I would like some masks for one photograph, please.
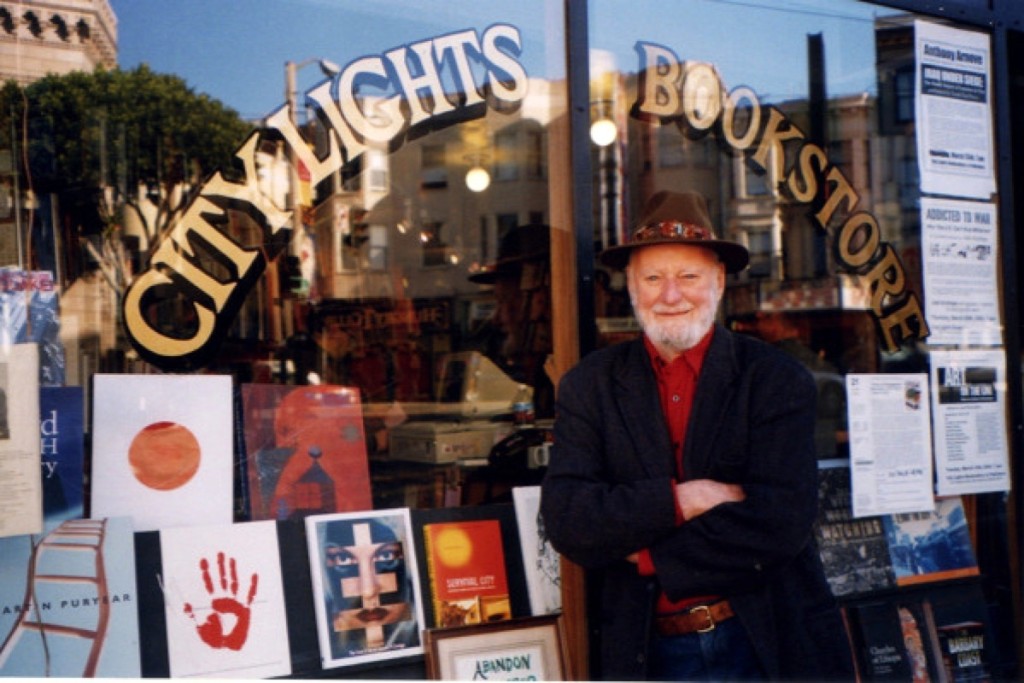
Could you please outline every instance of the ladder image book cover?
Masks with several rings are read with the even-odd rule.
[[[0,538],[0,676],[18,676],[76,678],[87,677],[137,677],[141,676],[133,533],[129,517],[102,519],[71,519],[45,534]]]

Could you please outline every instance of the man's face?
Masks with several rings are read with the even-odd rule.
[[[699,246],[666,244],[638,248],[633,251],[627,271],[627,282],[632,304],[641,327],[661,354],[669,359],[697,344],[712,326],[724,288],[726,271],[712,251]]]
[[[333,615],[334,631],[366,629],[367,647],[377,647],[384,645],[383,626],[410,618],[410,608],[404,596],[405,574],[404,549],[392,534],[381,533],[382,525],[373,526],[365,522],[352,525],[353,545],[326,544],[325,552],[325,564],[347,607]],[[377,536],[371,538],[371,528]]]
[[[494,292],[496,307],[494,319],[498,329],[505,333],[514,332],[521,322],[522,302],[523,294],[520,290],[520,278],[519,273],[513,274],[503,274],[496,277],[494,284]]]

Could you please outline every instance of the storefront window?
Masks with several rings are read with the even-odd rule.
[[[913,16],[857,2],[811,3],[799,10],[762,2],[744,5],[750,21],[736,26],[732,4],[696,1],[631,13],[627,31],[615,4],[591,2],[592,122],[609,115],[616,124],[613,144],[593,147],[594,185],[602,188],[595,209],[595,242],[603,247],[624,241],[646,198],[660,189],[695,190],[707,196],[716,225],[725,236],[745,244],[751,252],[751,268],[731,281],[724,314],[730,328],[768,337],[761,320],[783,312],[798,324],[800,342],[822,371],[840,375],[925,367],[927,327],[922,314],[898,330],[887,330],[882,309],[922,298],[920,194],[913,120]],[[903,287],[881,306],[870,306],[879,284],[861,262],[854,268],[840,256],[839,211],[821,212],[826,194],[841,188],[856,207],[871,213],[880,239],[889,246]],[[835,175],[815,187],[791,185],[799,161],[793,139],[818,148],[821,166]],[[626,292],[620,279],[609,273],[598,316],[615,315]],[[846,455],[844,433],[821,453],[821,457]],[[762,143],[758,127],[769,126],[779,140]],[[730,112],[713,108],[729,100]],[[603,327],[621,328],[606,319]]]
[[[963,68],[987,63],[992,53],[987,33],[967,30],[949,33],[911,14],[861,2],[735,2],[635,3],[627,15],[615,1],[589,2],[591,131],[609,120],[613,131],[591,147],[594,191],[594,241],[599,250],[626,241],[647,199],[660,190],[695,191],[706,197],[718,233],[749,248],[751,266],[728,282],[720,321],[729,329],[758,337],[791,353],[812,372],[818,387],[817,453],[822,474],[822,507],[827,508],[828,470],[838,466],[854,495],[836,509],[863,524],[898,518],[910,488],[895,480],[898,462],[916,461],[917,517],[935,522],[945,504],[958,506],[955,525],[977,530],[1005,523],[1005,491],[1009,490],[1008,402],[993,398],[1005,383],[998,248],[995,146],[989,136],[995,115],[984,69]],[[895,413],[881,414],[881,392],[864,402],[858,382],[882,384],[893,375],[916,378],[916,399],[931,386],[932,421],[915,442],[906,430],[880,437],[898,424]],[[624,278],[597,265],[598,346],[636,335]],[[844,566],[827,566],[835,594],[850,599],[897,585],[870,584],[867,565],[848,556]],[[997,590],[1005,590],[1005,539],[988,539],[991,544],[962,545]],[[901,535],[897,570],[926,575],[912,549]],[[966,418],[958,397],[976,391],[992,402]],[[961,428],[976,418],[986,422],[985,436]],[[954,95],[940,83],[973,84]],[[965,467],[987,485],[966,484]],[[961,371],[978,372],[972,387]],[[824,541],[826,565],[835,551]],[[866,513],[865,498],[878,506]],[[896,574],[901,588],[911,580]],[[869,543],[858,536],[861,553]]]
[[[582,353],[639,335],[622,273],[573,259],[625,242],[647,199],[660,190],[695,190],[706,197],[720,235],[746,245],[751,265],[729,277],[720,322],[732,332],[754,335],[791,352],[810,369],[819,390],[815,445],[819,462],[848,468],[855,461],[850,378],[924,377],[927,394],[907,389],[904,403],[932,407],[931,431],[920,440],[946,459],[906,473],[927,488],[935,483],[942,506],[955,499],[958,540],[967,528],[975,573],[957,574],[990,596],[1007,597],[1009,557],[1006,365],[990,55],[979,17],[990,2],[959,2],[974,19],[973,28],[923,0],[928,17],[856,0],[261,2],[259,13],[212,1],[186,20],[221,28],[207,71],[243,69],[280,95],[262,110],[237,112],[217,102],[219,95],[145,65],[118,65],[118,30],[156,41],[162,11],[119,23],[115,10],[135,1],[0,3],[0,342],[38,342],[41,387],[78,387],[83,444],[105,443],[96,436],[124,416],[94,409],[94,384],[152,378],[154,384],[137,393],[158,425],[159,380],[217,375],[234,467],[218,493],[231,499],[230,521],[295,520],[316,513],[406,508],[421,513],[511,501],[513,489],[540,483],[553,423],[557,380]],[[549,581],[559,610],[563,587],[572,646],[585,645],[584,590],[577,566],[562,586]],[[567,82],[580,46],[590,51],[588,102]],[[870,572],[847,571],[834,586],[852,605]],[[957,469],[963,451],[993,455],[983,468]],[[368,519],[347,546],[380,545]],[[937,39],[922,65],[917,43],[923,26]],[[0,390],[24,371],[0,360]],[[586,42],[567,18],[586,6]],[[557,555],[546,545],[545,574],[560,579]],[[902,433],[891,436],[886,454],[905,449]],[[107,486],[114,480],[99,470],[82,474]],[[578,142],[589,141],[589,158],[580,161]]]
[[[353,389],[364,412],[367,456],[375,463],[450,467],[461,459],[486,464],[490,448],[510,432],[514,398],[535,393],[536,416],[550,419],[552,387],[542,367],[552,348],[549,286],[551,199],[546,181],[550,150],[564,150],[567,139],[549,140],[552,123],[565,118],[565,47],[560,8],[539,0],[514,5],[448,4],[441,13],[382,3],[307,7],[305,21],[344,28],[337,40],[297,43],[265,78],[284,81],[281,100],[261,114],[224,112],[229,124],[184,122],[157,108],[148,121],[133,119],[111,103],[84,104],[80,130],[56,139],[52,121],[71,118],[34,100],[23,122],[20,104],[4,108],[4,222],[31,221],[41,238],[3,241],[7,262],[50,273],[60,300],[67,383],[88,388],[93,373],[225,373],[239,384],[327,385]],[[408,480],[374,479],[377,502],[438,506],[433,478],[418,470]],[[30,179],[37,183],[34,208],[12,201]],[[444,434],[456,427],[475,436],[452,451]],[[218,150],[219,156],[191,153],[188,135]],[[138,140],[167,139],[143,161]],[[273,39],[275,27],[267,24],[265,36],[232,36],[239,43]],[[26,149],[33,175],[15,163]],[[25,123],[29,139],[7,139]],[[85,173],[65,182],[75,164]],[[197,124],[203,133],[171,128]],[[168,127],[150,133],[153,119]]]

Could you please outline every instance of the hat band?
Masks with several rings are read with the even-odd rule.
[[[643,226],[634,233],[631,242],[640,242],[672,238],[696,240],[714,240],[714,235],[708,228],[693,223],[676,221],[662,221]]]

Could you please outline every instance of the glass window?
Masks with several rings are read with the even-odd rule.
[[[847,382],[851,374],[915,373],[929,382],[952,375],[959,392],[966,380],[934,363],[974,352],[998,366],[1005,360],[1000,267],[987,256],[970,256],[966,228],[979,251],[998,250],[999,232],[990,225],[1000,201],[995,189],[995,144],[978,141],[979,155],[957,156],[945,147],[971,144],[995,123],[995,106],[976,107],[986,94],[948,96],[925,115],[920,91],[967,79],[984,89],[984,79],[951,67],[930,73],[918,65],[915,31],[925,32],[915,15],[873,4],[843,0],[810,0],[798,2],[699,0],[673,3],[639,0],[626,12],[617,0],[589,1],[591,131],[608,116],[615,120],[615,146],[593,140],[593,239],[597,251],[622,242],[641,217],[645,201],[660,190],[692,190],[706,197],[716,232],[749,248],[750,267],[728,279],[719,319],[728,329],[756,336],[790,353],[808,368],[818,385],[817,456],[822,462],[851,461]],[[1005,529],[1010,439],[1009,402],[991,411],[991,432],[1006,479],[963,497],[970,529]],[[599,347],[638,335],[624,277],[598,264],[595,297]],[[992,190],[968,191],[949,180],[943,191],[923,192],[920,169],[938,156],[960,170],[983,158],[988,164]],[[933,438],[923,449],[938,473],[949,416],[933,384]],[[991,562],[994,579],[1006,571],[1006,540],[1002,530],[973,548]],[[952,206],[946,194],[964,199],[949,212],[961,238],[954,245],[934,236],[939,216]],[[981,64],[993,52],[979,48],[958,56],[933,35],[925,50]],[[931,476],[922,478],[914,493],[929,502],[943,493],[940,473],[937,491]],[[984,30],[956,26],[965,45],[992,43]],[[953,309],[963,307],[956,338],[938,331]],[[971,182],[973,170],[949,171],[960,182]],[[970,284],[952,272],[982,274]],[[929,19],[923,26],[954,26],[953,22]],[[875,444],[890,426],[875,424]],[[923,127],[932,147],[920,150]],[[992,385],[970,389],[992,395]],[[978,120],[959,118],[969,108]],[[878,450],[901,445],[896,438]],[[954,446],[955,457],[971,459]],[[938,254],[959,254],[945,261]]]
[[[769,311],[787,310],[798,316],[826,320],[837,328],[863,330],[862,321],[879,319],[869,308],[871,281],[838,262],[834,245],[836,225],[820,225],[812,210],[824,199],[794,198],[791,183],[796,146],[745,146],[743,135],[773,115],[803,138],[815,135],[829,168],[842,175],[861,206],[872,212],[908,283],[887,305],[905,303],[920,296],[919,182],[913,125],[914,75],[910,16],[857,2],[819,3],[819,13],[754,1],[744,11],[750,21],[737,27],[732,4],[699,0],[666,7],[642,1],[627,18],[609,0],[594,0],[590,5],[593,116],[606,115],[611,105],[626,154],[619,155],[595,144],[595,243],[601,247],[620,242],[648,196],[661,189],[691,189],[707,197],[715,224],[726,237],[745,243],[751,253],[751,268],[731,279],[724,313],[727,324],[753,331],[746,322]],[[804,334],[802,340],[832,373],[877,372],[898,366],[904,356],[920,353],[921,341],[912,331],[897,341],[880,334]],[[732,138],[723,137],[720,110],[702,116],[701,100],[692,105],[684,99],[691,93],[707,97],[709,91],[734,98],[731,111]],[[599,315],[629,309],[621,278],[597,278],[612,289],[598,293]],[[845,435],[838,432],[822,457],[845,454]],[[619,210],[608,205],[612,196]],[[685,28],[700,25],[699,33]]]
[[[491,446],[512,430],[512,400],[526,388],[534,393],[538,417],[550,418],[553,389],[542,364],[550,352],[549,235],[525,228],[551,222],[547,154],[567,147],[565,136],[552,140],[552,125],[565,119],[565,48],[560,9],[547,0],[492,4],[458,1],[439,10],[401,2],[300,2],[261,4],[260,35],[245,22],[224,22],[225,4],[212,2],[189,20],[224,27],[223,45],[261,45],[259,50],[230,49],[202,69],[258,75],[250,88],[274,84],[262,110],[188,109],[238,95],[236,91],[182,93],[187,101],[140,94],[157,107],[134,119],[114,101],[92,102],[81,110],[41,109],[45,83],[28,92],[31,169],[47,192],[32,218],[49,241],[34,240],[32,258],[13,238],[0,240],[6,262],[55,271],[68,336],[68,380],[87,386],[91,372],[229,372],[240,384],[339,385],[355,390],[361,404],[374,500],[380,504],[441,505],[447,501],[428,469],[453,487],[462,483],[450,465],[459,458],[485,462]],[[8,132],[23,129],[4,102],[0,150],[0,223],[29,217],[22,195],[28,178]],[[144,44],[160,21],[155,6],[148,23],[122,22],[122,39]],[[458,424],[475,432],[469,450],[447,450],[443,424]],[[92,48],[108,68],[116,64],[117,44]],[[481,490],[466,485],[463,503],[481,502]],[[49,227],[63,226],[58,260]],[[36,43],[20,42],[26,66]],[[254,519],[275,515],[274,509],[252,510]],[[116,25],[96,34],[117,36]],[[456,387],[456,366],[466,370]],[[72,109],[91,98],[66,102]]]
[[[430,145],[423,145],[421,149],[422,160],[421,185],[424,189],[442,189],[447,187],[447,170],[445,162],[445,148],[443,144],[434,144]]]
[[[500,131],[494,135],[494,145],[496,158],[494,165],[494,178],[498,181],[510,181],[519,179],[520,172],[518,159],[521,153],[518,140],[517,131]]]

